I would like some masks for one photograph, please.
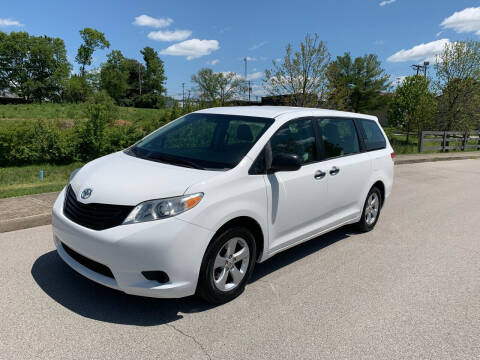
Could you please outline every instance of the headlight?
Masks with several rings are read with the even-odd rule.
[[[70,183],[81,168],[76,168],[78,169],[73,170],[71,174],[69,179],[69,183]]]
[[[124,221],[123,224],[128,224],[151,221],[174,216],[190,209],[196,206],[200,202],[203,197],[203,192],[191,195],[181,196],[163,199],[146,201],[136,206]]]

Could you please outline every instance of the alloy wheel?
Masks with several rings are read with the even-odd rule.
[[[370,226],[375,222],[377,218],[380,205],[380,200],[378,194],[374,191],[368,198],[366,203],[365,214],[365,222]]]
[[[213,281],[217,289],[221,291],[229,291],[235,289],[241,282],[244,278],[248,269],[250,258],[250,250],[246,241],[242,238],[238,237],[234,237],[225,243],[215,257],[213,268]]]

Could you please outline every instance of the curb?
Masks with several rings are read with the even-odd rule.
[[[0,221],[0,233],[9,232],[24,229],[45,225],[51,224],[51,212],[42,214],[29,216],[27,217],[12,219],[5,221]]]
[[[446,161],[461,160],[480,159],[480,156],[458,156],[454,157],[439,157],[427,158],[415,159],[395,160],[394,163],[396,165],[413,164],[418,163],[433,162]]]

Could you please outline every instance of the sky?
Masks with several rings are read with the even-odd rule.
[[[5,2],[0,8],[0,31],[26,31],[33,35],[45,35],[62,38],[65,42],[69,60],[77,71],[79,66],[73,62],[81,41],[79,30],[85,27],[92,27],[104,32],[111,45],[109,50],[95,52],[91,69],[100,66],[109,51],[118,49],[127,57],[142,60],[140,50],[147,45],[159,52],[165,64],[168,95],[181,99],[183,82],[187,91],[194,87],[190,76],[205,66],[217,72],[236,72],[244,76],[244,58],[248,59],[248,79],[252,81],[254,97],[263,95],[262,80],[265,69],[272,67],[272,61],[283,56],[287,43],[297,46],[307,33],[317,33],[326,44],[333,58],[349,51],[354,57],[373,52],[378,55],[384,69],[394,80],[413,73],[410,65],[433,59],[448,41],[472,39],[480,41],[480,0],[299,0],[293,1],[275,0],[229,0],[181,0],[177,1],[157,0],[114,0],[80,1],[60,0],[18,0]]]

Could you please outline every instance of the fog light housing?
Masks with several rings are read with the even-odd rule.
[[[147,280],[157,281],[158,283],[163,284],[169,282],[169,278],[167,274],[163,271],[143,271],[142,274]]]

